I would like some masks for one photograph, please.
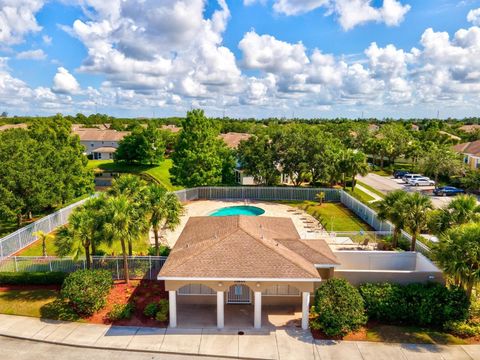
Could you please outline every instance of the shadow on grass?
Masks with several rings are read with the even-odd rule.
[[[370,326],[367,332],[367,340],[396,343],[413,343],[422,344],[441,345],[466,344],[463,340],[450,334],[437,330],[428,328],[424,328],[404,326],[381,325]]]
[[[42,319],[47,319],[67,321],[79,321],[80,317],[72,308],[68,303],[60,299],[57,299],[53,301],[44,305],[40,309],[40,315]]]
[[[152,165],[134,164],[120,163],[111,162],[111,163],[98,164],[98,169],[106,171],[121,172],[135,173],[139,173],[156,167],[159,165]]]
[[[58,292],[54,290],[8,290],[10,291],[0,293],[0,299],[5,301],[12,302],[18,301],[29,302],[47,300],[56,297],[58,294]]]

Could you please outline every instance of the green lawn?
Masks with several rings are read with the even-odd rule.
[[[376,325],[368,326],[367,335],[366,337],[368,341],[398,343],[419,343],[445,345],[457,345],[466,344],[468,343],[464,340],[448,333],[443,332],[432,329],[427,329],[416,327],[403,326],[381,325]]]
[[[146,255],[150,246],[148,235],[145,235],[144,237],[138,240],[133,243],[133,251],[134,255]],[[41,241],[38,241],[33,244],[19,253],[18,256],[42,256],[42,245]],[[101,244],[97,249],[104,251],[108,255],[117,255],[121,254],[121,243],[115,243],[110,246],[106,244]],[[47,241],[47,256],[56,256],[56,248],[54,243],[54,239]]]
[[[57,299],[58,295],[58,291],[54,290],[34,289],[36,290],[16,290],[0,291],[0,313],[11,315],[19,315],[36,317],[40,317],[41,315],[40,309],[45,305]]]
[[[361,231],[359,230],[372,231],[371,227],[367,224],[341,203],[324,203],[320,206],[317,202],[309,201],[302,202],[283,202],[293,207],[297,207],[302,209],[322,222],[326,227],[326,231]]]
[[[126,173],[143,174],[147,174],[147,176],[151,176],[163,185],[167,190],[172,191],[182,189],[182,187],[172,185],[171,181],[170,172],[173,163],[171,159],[166,159],[159,165],[133,165],[122,163],[116,163],[111,160],[89,160],[87,168],[102,171],[108,171]]]
[[[366,189],[383,198],[385,197],[385,194],[384,194],[378,190],[372,187],[371,186],[359,181],[357,181],[357,184],[360,185]]]

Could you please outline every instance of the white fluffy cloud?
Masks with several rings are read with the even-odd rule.
[[[53,79],[53,84],[52,89],[55,93],[66,94],[75,94],[80,90],[80,86],[78,82],[72,74],[68,70],[63,67],[59,67]]]
[[[287,15],[297,15],[311,11],[323,7],[326,11],[326,15],[336,15],[340,24],[344,30],[349,30],[359,25],[369,22],[379,22],[384,23],[388,26],[397,26],[403,21],[405,16],[410,9],[410,5],[404,5],[398,0],[384,0],[382,7],[376,7],[372,6],[372,0],[274,0],[273,8],[276,12]],[[248,6],[256,2],[255,0],[244,0],[244,4]]]
[[[480,26],[480,8],[476,8],[478,9],[471,9],[467,15],[467,21],[471,22],[473,25]]]
[[[13,45],[22,42],[25,35],[31,32],[39,32],[41,29],[36,20],[35,15],[42,7],[45,1],[41,0],[0,0],[0,43],[8,45]]]
[[[18,59],[37,60],[42,60],[46,58],[46,55],[42,49],[37,49],[35,50],[31,50],[20,52],[16,55],[17,60]]]

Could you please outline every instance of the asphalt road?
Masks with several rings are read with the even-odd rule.
[[[454,197],[441,197],[432,195],[433,186],[425,186],[417,187],[406,185],[402,180],[391,177],[386,177],[371,173],[364,177],[359,177],[358,180],[372,187],[385,194],[395,190],[403,190],[409,192],[416,191],[420,191],[430,196],[434,207],[439,208],[446,206]]]
[[[217,357],[187,355],[161,354],[127,351],[117,351],[85,348],[69,346],[51,344],[28,340],[22,340],[0,336],[0,358],[7,360],[80,360],[113,360],[111,359],[119,360],[123,359],[134,360],[186,360],[190,359],[209,360],[220,360],[223,358]]]

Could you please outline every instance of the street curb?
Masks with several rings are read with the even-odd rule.
[[[4,337],[8,338],[28,341],[48,344],[65,346],[69,347],[80,348],[84,348],[98,350],[106,350],[119,352],[123,351],[127,352],[140,353],[159,354],[176,355],[195,357],[201,358],[210,357],[222,359],[222,358],[231,359],[259,360],[272,360],[265,358],[258,358],[244,357],[225,355],[218,355],[187,353],[150,350],[130,349],[123,349],[108,347],[103,347],[92,345],[82,345],[65,343],[45,340],[33,339],[16,335],[6,334],[0,333],[0,337]]]

